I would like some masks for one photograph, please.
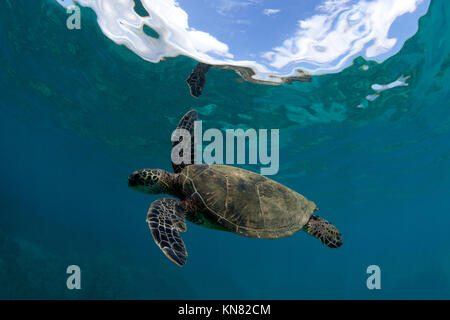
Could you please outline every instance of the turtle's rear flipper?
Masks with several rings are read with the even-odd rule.
[[[148,212],[147,219],[150,228],[155,241],[168,258],[181,267],[186,263],[187,257],[186,247],[179,233],[186,231],[185,214],[185,210],[177,200],[169,198],[162,198],[153,202]]]
[[[206,75],[209,70],[211,66],[200,62],[192,72],[186,81],[190,88],[190,92],[193,97],[198,98],[202,93],[204,86],[206,82]]]
[[[342,246],[343,242],[342,237],[340,233],[337,228],[326,220],[316,215],[312,215],[309,221],[304,227],[304,231],[320,240],[324,244],[330,248],[338,248]]]

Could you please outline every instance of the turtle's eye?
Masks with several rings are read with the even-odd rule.
[[[150,185],[153,185],[157,183],[158,181],[158,176],[156,175],[152,175],[150,181]]]

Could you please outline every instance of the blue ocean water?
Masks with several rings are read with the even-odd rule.
[[[443,0],[432,0],[427,15],[421,18],[418,33],[407,41],[400,52],[381,64],[357,58],[352,66],[339,73],[313,77],[312,83],[297,83],[275,87],[238,82],[233,71],[211,69],[203,95],[197,100],[190,96],[185,80],[197,62],[185,57],[171,58],[157,64],[148,63],[104,37],[95,21],[95,14],[84,8],[82,30],[70,31],[64,27],[68,15],[55,2],[0,1],[0,61],[2,68],[0,75],[1,214],[0,219],[0,298],[141,299],[450,299],[449,211],[448,192],[450,184],[450,51],[449,36],[450,2]],[[206,229],[189,223],[184,238],[189,254],[188,263],[181,269],[167,259],[154,243],[145,220],[149,204],[159,197],[136,193],[127,187],[127,175],[134,170],[148,167],[170,170],[170,136],[180,117],[191,108],[197,109],[206,128],[280,128],[280,170],[274,179],[305,195],[320,207],[320,214],[334,223],[344,235],[344,247],[332,251],[302,232],[279,240],[258,240]],[[375,101],[367,101],[366,96],[375,94],[370,85],[391,83],[402,75],[409,76],[408,86],[383,91]],[[82,269],[82,290],[66,289],[66,267],[74,263]],[[368,290],[366,268],[377,264],[381,270],[381,290]]]

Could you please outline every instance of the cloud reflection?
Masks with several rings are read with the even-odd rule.
[[[267,49],[251,52],[253,48],[246,48],[249,53],[242,60],[242,53],[231,43],[226,43],[206,30],[197,30],[189,25],[188,13],[174,0],[140,0],[151,17],[141,17],[134,10],[134,0],[77,0],[80,5],[90,7],[96,12],[99,26],[105,35],[118,44],[124,45],[144,59],[155,63],[166,57],[185,55],[207,64],[246,67],[252,68],[255,72],[254,79],[278,82],[277,76],[295,76],[298,69],[311,74],[321,74],[337,72],[348,66],[356,56],[363,56],[369,59],[387,58],[398,43],[398,39],[390,35],[391,27],[397,19],[407,13],[415,12],[422,3],[429,5],[429,0],[329,0],[320,2],[313,14],[298,21],[287,39],[278,44],[267,44]],[[259,10],[259,17],[285,14],[284,8],[264,8],[263,0],[220,0],[214,9],[222,15],[248,10],[252,12]],[[236,19],[235,24],[252,26],[254,17],[249,13],[248,17]],[[147,36],[142,30],[145,24],[159,34],[158,39]],[[403,42],[417,30],[408,30],[409,34],[404,36]]]

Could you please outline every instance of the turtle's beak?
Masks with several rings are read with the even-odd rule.
[[[130,187],[134,187],[138,186],[139,174],[137,171],[134,171],[128,178],[128,186]]]

